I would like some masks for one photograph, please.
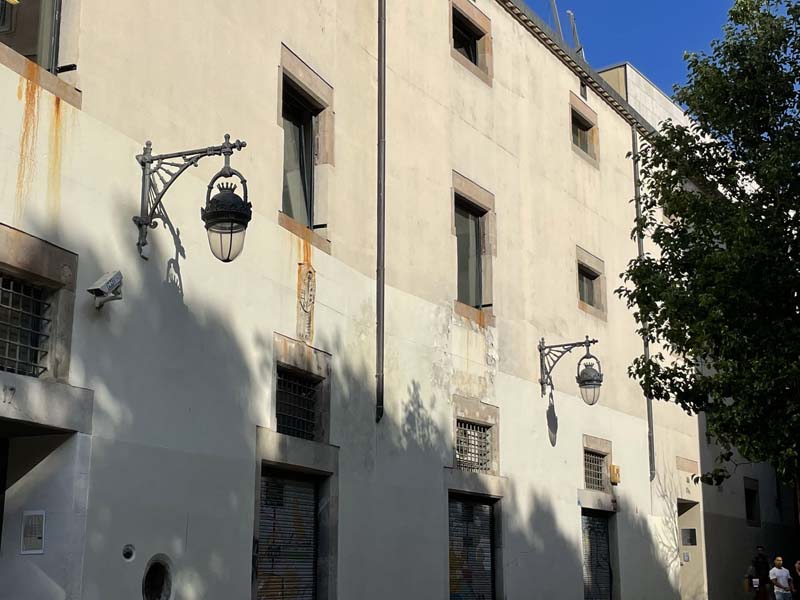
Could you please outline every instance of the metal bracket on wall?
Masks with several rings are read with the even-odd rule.
[[[596,339],[590,339],[587,335],[584,341],[562,344],[546,345],[544,338],[541,338],[538,347],[540,358],[540,382],[542,396],[546,395],[548,387],[553,388],[552,373],[555,366],[563,356],[569,353],[576,348],[582,347],[586,348],[587,356],[591,356],[590,351],[590,347],[599,341]]]

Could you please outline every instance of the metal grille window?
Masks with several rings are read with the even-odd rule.
[[[49,295],[47,290],[16,278],[0,273],[0,370],[18,374],[39,377],[47,370],[43,362],[48,353],[48,345],[50,320],[48,317],[50,305],[47,301]]]
[[[585,488],[602,491],[606,491],[605,476],[605,472],[606,456],[600,453],[588,450],[584,450],[584,470]]]
[[[449,584],[451,600],[490,600],[494,598],[495,576],[494,571],[493,508],[491,504],[474,499],[451,497],[449,501]]]
[[[277,432],[309,440],[315,440],[318,405],[318,389],[320,380],[312,376],[278,366],[277,377]]]
[[[474,423],[458,419],[457,423],[456,442],[456,464],[459,469],[472,472],[487,472],[491,471],[492,453],[491,426]]]

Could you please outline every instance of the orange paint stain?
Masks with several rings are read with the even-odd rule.
[[[38,83],[39,73],[37,65],[32,62],[28,62],[20,85],[24,85],[24,109],[19,141],[19,154],[14,214],[13,223],[18,225],[23,216],[25,204],[30,188],[30,184],[35,172],[35,152],[38,129],[38,109],[40,90]]]
[[[48,144],[48,177],[47,200],[47,214],[54,221],[58,219],[60,210],[61,198],[62,145],[63,138],[61,98],[54,97],[53,113],[50,125]]]

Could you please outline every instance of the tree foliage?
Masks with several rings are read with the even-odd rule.
[[[653,251],[632,261],[622,275],[624,284],[617,292],[635,312],[640,332],[648,337],[655,350],[649,361],[640,356],[629,370],[653,399],[676,402],[688,412],[705,414],[708,434],[722,447],[720,466],[705,478],[718,482],[724,477],[733,447],[748,461],[769,461],[786,481],[794,480],[800,471],[800,250],[798,243],[800,187],[800,116],[798,109],[800,86],[800,2],[796,0],[735,0],[721,39],[712,43],[710,53],[686,55],[689,75],[686,85],[676,88],[676,98],[693,122],[689,127],[667,121],[658,134],[649,138],[639,154],[643,186],[642,217],[636,225]]]

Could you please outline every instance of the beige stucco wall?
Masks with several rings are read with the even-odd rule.
[[[622,474],[614,526],[619,556],[618,586],[623,598],[676,598],[675,514],[677,498],[701,499],[675,467],[675,456],[697,460],[697,423],[673,406],[656,406],[658,475],[649,482],[644,398],[625,370],[641,348],[629,310],[611,293],[636,246],[629,236],[633,217],[630,127],[591,91],[587,103],[597,114],[601,148],[597,167],[571,150],[569,92],[579,93],[579,79],[492,0],[476,2],[492,21],[495,76],[491,87],[450,57],[448,2],[417,1],[389,6],[386,417],[374,424],[375,24],[375,10],[352,0],[273,6],[249,0],[231,7],[185,0],[116,5],[96,0],[80,0],[77,85],[83,90],[82,112],[65,105],[0,66],[0,165],[0,221],[79,253],[78,291],[107,269],[123,270],[125,299],[96,312],[87,294],[76,302],[70,384],[94,390],[91,471],[82,596],[90,600],[136,594],[147,557],[161,551],[174,560],[178,598],[247,597],[249,585],[257,426],[275,429],[273,332],[295,337],[298,262],[311,261],[317,273],[314,346],[332,354],[331,444],[340,446],[338,588],[340,598],[437,598],[447,591],[446,467],[452,464],[453,395],[476,398],[500,407],[500,474],[508,479],[503,504],[503,574],[507,598],[580,595],[582,435],[609,439]],[[336,163],[328,178],[330,256],[305,244],[278,225],[283,135],[275,119],[281,43],[292,49],[334,88]],[[134,156],[148,137],[158,153],[220,142],[225,130],[249,143],[233,162],[247,177],[255,210],[243,255],[229,266],[212,259],[197,211],[216,163],[209,159],[170,189],[166,207],[180,243],[163,227],[149,233],[154,253],[147,263],[137,257],[131,216],[137,212],[140,175]],[[496,196],[497,253],[493,268],[496,327],[483,328],[454,314],[456,249],[450,226],[452,171],[461,172]],[[606,375],[600,405],[589,409],[576,395],[573,354],[558,364],[553,405],[540,395],[537,343],[575,341],[587,334],[600,340],[595,349]],[[577,307],[576,245],[603,259],[607,278],[607,317],[601,320]],[[124,562],[120,553],[124,543],[136,544],[137,560]]]

